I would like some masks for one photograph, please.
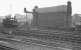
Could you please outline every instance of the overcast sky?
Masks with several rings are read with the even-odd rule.
[[[23,12],[23,8],[26,7],[29,11],[33,11],[32,10],[35,5],[38,5],[40,7],[47,7],[60,5],[64,5],[65,4],[66,5],[68,0],[0,0],[0,16],[10,14],[12,11],[13,13],[11,14],[20,13],[22,14]],[[77,13],[81,14],[81,1],[79,0],[70,0],[72,3],[72,9],[73,7],[72,11],[73,9],[73,14],[76,13]]]

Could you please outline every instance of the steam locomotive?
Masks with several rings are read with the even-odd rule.
[[[17,27],[18,27],[18,22],[15,15],[13,18],[10,14],[10,16],[6,16],[5,20],[4,18],[2,23],[4,27],[12,28]]]

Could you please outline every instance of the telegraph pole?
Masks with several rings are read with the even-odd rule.
[[[29,12],[25,9],[27,8],[24,8],[24,12],[26,15],[26,21],[27,29],[29,32],[30,29],[30,25],[31,25],[27,20],[27,16],[28,18],[27,13]]]
[[[26,15],[26,25],[27,23],[27,12],[26,8],[24,8],[24,12]]]

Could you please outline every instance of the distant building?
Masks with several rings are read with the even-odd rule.
[[[77,25],[81,25],[81,14],[74,14],[73,17],[73,26]]]
[[[72,18],[71,14],[72,14],[71,2],[69,1],[68,0],[67,5],[61,5],[52,7],[48,7],[42,8],[35,7],[34,10],[35,14],[34,12],[33,26],[44,27],[49,27],[53,28],[58,27],[56,28],[65,27],[71,27],[72,25]],[[36,16],[36,14],[37,14],[37,15]]]

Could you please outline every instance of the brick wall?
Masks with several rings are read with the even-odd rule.
[[[35,25],[39,27],[52,27],[50,28],[62,27],[66,26],[66,21],[67,13],[65,12],[53,12],[55,13],[51,12],[52,13],[37,13],[39,14],[36,20],[36,17],[34,17],[34,22],[33,20],[34,27]],[[68,17],[68,26],[72,25],[71,24],[71,17]],[[36,25],[36,21],[37,21],[37,25]]]

